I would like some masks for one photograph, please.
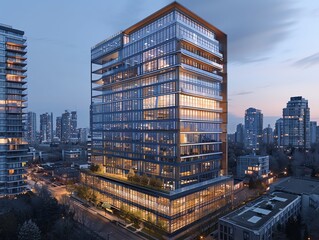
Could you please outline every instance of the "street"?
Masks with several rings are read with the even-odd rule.
[[[97,234],[102,238],[108,240],[142,240],[143,238],[131,232],[123,227],[117,225],[109,220],[104,216],[104,212],[88,205],[70,196],[66,189],[66,186],[58,184],[52,183],[41,176],[41,174],[36,174],[36,178],[29,177],[27,181],[32,190],[37,186],[40,187],[46,186],[52,195],[52,196],[56,198],[60,204],[65,204],[69,205],[71,210],[75,213],[74,217],[76,221],[83,225]],[[113,214],[109,219],[116,218]]]
[[[95,232],[100,236],[105,239],[110,240],[142,240],[142,238],[121,227],[117,226],[113,223],[112,223],[104,217],[99,214],[94,208],[88,207],[83,206],[83,204],[72,198],[68,198],[70,199],[70,204],[74,209],[75,215],[75,219],[80,223],[84,225],[88,228]]]

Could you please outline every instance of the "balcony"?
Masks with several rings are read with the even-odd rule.
[[[20,76],[24,78],[28,77],[27,76],[27,74],[20,71],[8,70],[6,72],[7,74]]]
[[[190,43],[191,44],[201,48],[211,53],[220,58],[223,58],[223,54],[220,53],[215,51],[215,50],[198,42],[193,42],[195,41],[191,38],[184,35],[183,35],[179,37],[181,38],[180,39],[184,40]]]
[[[210,60],[206,58],[200,56],[194,53],[184,49],[181,49],[181,53],[194,58],[194,59],[199,60],[212,66],[221,70],[223,69],[223,65]]]
[[[103,64],[101,68],[97,68],[99,69],[93,71],[92,73],[95,74],[101,74],[107,70],[107,68],[112,67],[110,66],[114,66],[122,63],[121,62],[117,57],[116,59],[114,59]]]
[[[9,52],[7,50],[6,55],[8,57],[15,58],[23,60],[24,60],[28,59],[24,56],[20,54]]]
[[[6,67],[7,71],[10,70],[11,70],[23,73],[27,71],[27,69],[23,67],[17,66],[19,65],[14,65],[10,64],[9,66],[8,63]]]
[[[185,64],[184,65],[182,62],[181,67],[184,69],[197,73],[199,73],[206,76],[211,77],[217,80],[221,81],[223,80],[222,76],[220,76],[214,73],[208,72],[192,66]]]
[[[20,54],[25,55],[27,52],[25,49],[18,46],[8,45],[7,43],[6,50],[8,51],[20,53]]]
[[[27,65],[27,61],[25,60],[14,58],[9,58],[11,57],[7,58],[7,64],[11,64],[20,65],[24,66]]]
[[[19,83],[13,83],[7,82],[6,87],[12,89],[19,89],[23,91],[27,89],[26,85],[23,85]],[[20,94],[23,95],[24,95],[24,93]]]

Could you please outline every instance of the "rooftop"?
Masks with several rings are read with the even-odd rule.
[[[280,192],[275,192],[270,195],[266,195],[262,197],[251,203],[249,203],[243,207],[221,218],[221,220],[228,222],[247,228],[254,230],[258,230],[267,222],[282,211],[285,207],[299,198],[301,197],[296,195]]]
[[[20,30],[12,28],[12,26],[0,23],[0,30],[7,31],[5,32],[10,32],[21,35],[24,35],[24,32]]]
[[[315,194],[319,195],[319,180],[311,179],[306,179],[296,178],[288,177],[290,178],[286,178],[281,181],[277,183],[272,185],[272,189],[276,191],[281,191],[289,193],[298,194]]]

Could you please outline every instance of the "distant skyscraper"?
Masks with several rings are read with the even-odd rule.
[[[62,119],[61,117],[57,117],[56,120],[56,137],[58,137],[61,141],[62,137]]]
[[[78,128],[79,138],[79,142],[83,143],[87,143],[89,134],[89,129],[87,128],[80,128],[79,130]]]
[[[71,133],[71,113],[66,110],[65,109],[65,113],[62,114],[61,123],[61,141],[65,143],[68,143],[70,139]]]
[[[36,113],[32,112],[28,112],[27,114],[26,125],[26,141],[31,144],[36,142]]]
[[[283,115],[284,135],[283,144],[285,147],[310,148],[310,110],[308,106],[308,101],[300,96],[295,97],[291,97],[289,102],[287,103],[287,107],[283,109]]]
[[[27,150],[27,142],[23,140],[24,134],[24,126],[23,122],[24,110],[26,107],[26,87],[26,70],[27,61],[26,54],[26,40],[24,36],[24,32],[13,28],[10,26],[0,24],[0,88],[1,92],[0,97],[0,111],[1,115],[0,122],[1,127],[0,132],[0,196],[10,195],[22,193],[25,189],[26,185],[26,179],[24,166],[28,159]]]
[[[283,118],[281,118],[277,120],[275,124],[274,137],[274,142],[277,147],[282,147],[283,145],[284,128],[283,125]]]
[[[243,144],[245,139],[245,129],[243,124],[241,123],[237,125],[236,129],[235,138],[235,142],[238,143]]]
[[[53,136],[53,114],[45,113],[40,115],[40,142],[43,143],[48,143],[52,142]]]
[[[70,127],[70,137],[74,139],[77,139],[78,137],[77,122],[77,112],[75,111],[71,111]]]
[[[317,122],[315,121],[310,121],[310,144],[315,144],[317,141]]]
[[[273,130],[270,126],[269,124],[268,127],[263,130],[263,143],[269,145],[269,144],[273,144],[274,141]]]
[[[245,147],[249,149],[255,150],[259,150],[259,147],[262,141],[263,121],[263,115],[260,110],[254,108],[250,108],[245,111]]]
[[[230,207],[232,200],[232,180],[227,175],[227,40],[225,34],[178,3],[174,2],[139,22],[94,46],[91,51],[91,97],[92,162],[101,166],[104,176],[91,173],[81,173],[82,182],[100,192],[105,200],[117,209],[124,209],[161,227],[171,239],[177,239],[179,234],[198,230],[208,226],[216,215]],[[133,179],[144,179],[144,184],[139,184]]]

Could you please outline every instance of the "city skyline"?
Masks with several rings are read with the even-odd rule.
[[[229,42],[229,124],[228,129],[230,133],[234,131],[237,124],[243,122],[245,109],[252,107],[263,110],[264,116],[264,127],[270,124],[274,128],[274,122],[282,115],[282,111],[288,99],[293,96],[302,96],[308,99],[310,111],[311,120],[319,121],[319,110],[314,107],[319,98],[311,84],[315,82],[315,64],[319,64],[319,50],[315,42],[319,34],[319,30],[312,27],[312,23],[319,19],[319,3],[314,2],[301,3],[293,0],[284,2],[270,1],[264,2],[248,1],[239,3],[235,1],[203,1],[199,4],[188,0],[177,1],[201,16],[210,22],[214,22],[218,28],[227,33]],[[90,59],[90,48],[101,39],[114,34],[120,29],[124,29],[172,1],[149,2],[142,0],[135,2],[125,0],[115,3],[108,3],[101,1],[94,1],[93,3],[79,2],[75,5],[67,2],[51,2],[21,1],[13,7],[17,14],[12,15],[9,10],[13,2],[4,2],[0,11],[0,22],[25,31],[28,38],[28,50],[29,106],[28,110],[38,113],[51,112],[56,116],[66,109],[75,109],[78,113],[79,127],[89,127],[90,71],[88,67]],[[113,12],[107,12],[111,7]],[[137,13],[131,16],[129,12]]]

